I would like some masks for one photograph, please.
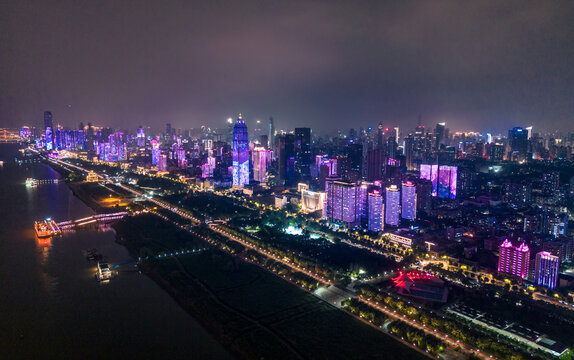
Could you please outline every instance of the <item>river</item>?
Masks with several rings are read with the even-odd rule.
[[[34,221],[50,217],[58,222],[93,215],[93,211],[71,193],[64,183],[42,184],[30,189],[25,186],[25,178],[57,179],[60,175],[48,166],[40,163],[14,163],[14,157],[17,153],[17,145],[0,144],[0,159],[5,162],[0,167],[0,359],[231,359],[230,355],[190,316],[166,293],[146,276],[138,272],[133,264],[121,267],[116,277],[106,284],[98,283],[95,279],[96,264],[86,260],[82,253],[86,249],[97,248],[112,265],[131,259],[124,246],[116,244],[113,230],[83,230],[65,234],[60,237],[42,241],[36,238],[33,228]]]

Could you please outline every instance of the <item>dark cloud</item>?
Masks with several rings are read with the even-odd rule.
[[[280,127],[309,126],[322,130],[374,125],[380,121],[410,129],[420,113],[427,124],[446,120],[452,129],[504,130],[513,125],[533,125],[537,128],[573,130],[574,116],[574,3],[565,1],[399,1],[316,1],[286,2],[264,1],[166,1],[21,1],[1,4],[0,33],[0,126],[40,125],[43,110],[50,109],[61,123],[71,127],[81,121],[130,128],[142,124],[161,126],[168,121],[178,127],[221,126],[228,117],[243,111],[248,121],[273,115]]]

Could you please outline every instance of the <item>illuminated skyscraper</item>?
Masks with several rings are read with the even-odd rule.
[[[515,127],[509,131],[508,140],[510,148],[510,159],[513,160],[515,159],[520,160],[525,159],[528,149],[528,131],[527,131],[521,127]]]
[[[311,148],[311,128],[295,128],[295,168],[297,175],[297,179],[303,181],[310,181]]]
[[[277,144],[278,174],[279,180],[289,187],[295,184],[295,136],[292,134],[283,134],[276,137]]]
[[[458,170],[456,166],[443,166],[424,164],[420,164],[420,178],[423,179],[430,180],[433,185],[433,189],[432,194],[441,198],[446,198],[455,199],[457,194],[457,182]]]
[[[46,150],[49,151],[54,149],[53,129],[53,125],[52,114],[50,111],[45,111],[44,114],[45,139],[46,145]]]
[[[140,126],[138,129],[137,134],[137,146],[142,147],[146,146],[145,145],[145,133],[143,127]]]
[[[177,150],[177,155],[178,167],[181,169],[183,169],[187,167],[187,163],[186,154],[185,150],[181,147]]]
[[[216,163],[216,159],[212,156],[208,156],[207,159],[207,163],[206,163],[201,166],[202,172],[202,178],[206,178],[213,177],[213,173],[215,168]]]
[[[376,232],[382,231],[384,227],[383,222],[384,206],[383,202],[383,198],[378,190],[376,190],[368,194],[368,230]]]
[[[167,155],[163,154],[162,154],[159,156],[158,171],[167,171],[168,168],[167,163]]]
[[[253,176],[254,180],[262,183],[266,182],[266,178],[267,164],[271,162],[271,158],[272,152],[262,147],[255,147],[252,153],[253,171]]]
[[[428,180],[432,182],[432,196],[437,196],[438,190],[438,165],[422,164],[420,166],[420,178]]]
[[[560,263],[559,257],[545,251],[543,251],[536,254],[535,269],[535,283],[539,285],[553,289],[555,288],[558,280],[558,275]]]
[[[449,198],[453,199],[456,198],[457,188],[457,166],[439,166],[438,185],[438,197],[443,198]]]
[[[507,238],[500,246],[499,251],[498,272],[516,276],[526,280],[529,270],[529,263],[530,251],[527,245],[524,243],[517,247],[513,246]]]
[[[412,220],[416,219],[417,197],[416,192],[416,188],[415,184],[410,181],[408,181],[402,184],[402,192],[401,197],[402,195],[401,208],[401,214],[403,219]]]
[[[269,125],[268,144],[268,149],[272,150],[270,151],[275,151],[275,131],[273,119],[271,116],[269,119]]]
[[[366,186],[362,186],[355,183],[351,183],[340,181],[327,181],[326,190],[326,200],[324,212],[325,216],[332,221],[345,223],[350,228],[360,225],[361,220],[361,216],[364,212],[364,204],[366,192]]]
[[[399,225],[400,201],[400,189],[396,185],[392,185],[387,187],[385,193],[385,207],[384,216],[386,225],[397,226]]]
[[[151,151],[152,165],[158,165],[161,152],[160,144],[159,143],[157,139],[152,139],[150,142],[152,147]]]
[[[232,168],[233,186],[237,186],[240,187],[249,184],[249,148],[247,127],[242,118],[241,113],[239,116],[234,127],[233,134],[233,157]]]
[[[435,132],[435,149],[439,149],[441,144],[443,144],[445,139],[444,140],[445,134],[446,124],[444,123],[439,123],[436,125]]]

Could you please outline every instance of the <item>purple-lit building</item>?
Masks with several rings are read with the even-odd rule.
[[[425,179],[431,181],[432,185],[432,196],[437,196],[438,190],[437,182],[438,176],[438,165],[422,164],[420,166],[420,177],[421,179]]]
[[[385,189],[385,209],[384,213],[385,225],[395,226],[399,226],[400,202],[400,189],[395,185],[391,185]]]
[[[54,145],[53,132],[53,126],[52,113],[49,111],[45,111],[44,114],[45,137],[45,143],[47,152],[48,151],[53,150],[55,149]]]
[[[21,127],[19,132],[19,136],[26,139],[29,139],[31,134],[30,129],[28,126],[24,126],[22,127]]]
[[[178,168],[183,169],[185,169],[187,166],[186,152],[185,151],[181,146],[177,151],[177,154]]]
[[[524,242],[518,247],[513,246],[511,242],[507,239],[499,246],[499,251],[498,272],[507,274],[519,277],[523,279],[527,278],[529,273],[530,249]]]
[[[163,154],[162,154],[159,156],[158,171],[166,171],[168,170],[167,161],[167,155]]]
[[[326,196],[324,211],[324,215],[331,221],[344,223],[347,227],[352,228],[360,225],[362,216],[364,211],[366,196],[366,186],[362,186],[358,184],[339,181],[327,181]]]
[[[456,166],[450,166],[442,165],[442,166],[426,164],[420,164],[420,178],[423,179],[430,180],[433,186],[432,195],[436,197],[455,199],[457,194],[457,175],[458,171]]]
[[[244,122],[240,113],[234,127],[233,134],[233,160],[232,164],[233,172],[232,176],[233,178],[233,186],[237,186],[240,187],[249,184],[249,147],[247,127]]]
[[[440,166],[439,169],[438,194],[438,197],[443,198],[448,198],[452,199],[456,198],[457,182],[457,167],[453,166]]]
[[[161,152],[160,144],[159,143],[157,139],[153,139],[150,141],[151,145],[151,155],[152,165],[158,165]]]
[[[145,133],[143,127],[140,126],[138,129],[137,134],[137,146],[140,147],[144,147],[145,145]]]
[[[558,280],[558,275],[559,271],[560,261],[559,257],[545,251],[543,251],[536,254],[535,267],[535,271],[534,275],[536,284],[552,289],[556,287]]]
[[[381,232],[384,228],[383,222],[384,209],[383,198],[378,190],[368,193],[368,201],[367,199],[368,207],[368,231]]]
[[[401,218],[409,220],[415,220],[416,216],[417,201],[416,186],[413,182],[407,181],[402,184],[401,201]]]

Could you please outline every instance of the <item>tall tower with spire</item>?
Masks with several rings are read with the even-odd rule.
[[[269,119],[269,127],[268,144],[268,148],[272,151],[274,151],[275,143],[275,131],[273,119],[271,116]]]
[[[240,113],[239,116],[234,126],[233,133],[233,161],[232,165],[233,183],[233,187],[240,187],[249,184],[249,147],[247,127],[244,122]]]

